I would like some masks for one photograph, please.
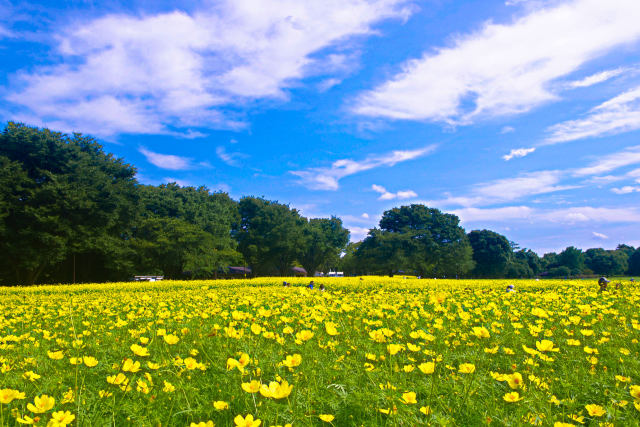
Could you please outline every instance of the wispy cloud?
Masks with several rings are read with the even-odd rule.
[[[390,167],[402,162],[418,158],[423,156],[435,150],[436,145],[431,145],[421,149],[413,150],[398,150],[378,156],[371,156],[361,161],[357,161],[350,159],[341,159],[333,162],[330,167],[320,168],[311,168],[299,171],[290,171],[290,173],[300,178],[300,183],[310,189],[317,190],[337,190],[339,187],[339,182],[342,178],[371,169],[382,167]]]
[[[529,154],[535,151],[536,149],[532,147],[533,148],[526,148],[512,149],[509,154],[503,156],[502,158],[506,161],[508,161],[515,157],[524,157]]]
[[[542,144],[549,145],[582,139],[622,133],[640,129],[640,87],[636,87],[597,106],[590,111],[585,118],[563,122],[552,126],[547,129],[550,134]]]
[[[163,169],[174,170],[185,170],[192,167],[192,159],[174,155],[162,154],[151,151],[141,146],[138,151],[146,157],[147,161],[156,166]]]
[[[592,175],[597,175],[609,172],[622,167],[640,163],[640,145],[629,147],[622,151],[610,154],[605,156],[586,167],[575,169],[571,172],[574,176],[581,177]]]
[[[611,191],[616,194],[622,195],[623,194],[629,194],[635,192],[640,192],[640,187],[634,186],[622,186],[624,187],[616,188],[612,188]]]
[[[246,154],[238,152],[230,152],[232,153],[227,152],[224,146],[218,146],[216,149],[216,154],[222,161],[230,166],[237,167],[241,166],[239,160],[248,157]]]
[[[588,61],[606,54],[618,46],[640,39],[640,3],[636,0],[575,0],[552,7],[539,8],[509,24],[486,23],[479,31],[457,37],[451,46],[427,52],[420,58],[408,61],[402,66],[402,71],[386,82],[358,97],[352,109],[357,114],[395,119],[440,121],[455,124],[468,124],[483,116],[496,116],[526,112],[535,107],[559,97],[550,83],[579,69]]]
[[[640,209],[633,207],[607,208],[586,206],[554,209],[539,209],[526,206],[510,206],[494,208],[464,208],[451,211],[459,216],[463,222],[468,223],[481,222],[485,223],[509,221],[522,221],[540,223],[576,224],[583,223],[640,223]]]
[[[392,200],[396,199],[401,200],[418,197],[414,191],[410,190],[399,191],[395,193],[392,193],[388,191],[382,186],[374,184],[371,187],[374,192],[380,193],[378,200]]]
[[[588,87],[596,84],[601,83],[610,79],[618,76],[628,71],[630,69],[623,67],[610,70],[606,70],[601,72],[590,75],[580,80],[572,81],[567,83],[567,86],[571,88],[577,88]]]
[[[592,232],[592,237],[597,240],[607,240],[609,237],[603,233],[595,232],[596,231]]]
[[[145,134],[180,134],[192,127],[236,128],[244,124],[236,118],[220,111],[226,105],[244,105],[247,101],[264,98],[287,99],[286,89],[309,74],[335,72],[339,55],[334,52],[336,44],[352,37],[373,34],[375,24],[388,18],[406,18],[410,13],[406,0],[329,0],[318,2],[302,2],[295,0],[263,0],[258,7],[253,0],[221,0],[192,13],[177,11],[144,16],[115,14],[68,27],[49,37],[57,41],[58,64],[21,72],[15,78],[7,99],[13,103],[15,117],[37,124],[54,123],[58,129],[89,132],[102,137],[122,133]],[[350,52],[348,44],[342,43],[343,51]]]

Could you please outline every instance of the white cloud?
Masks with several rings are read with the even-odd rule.
[[[634,207],[624,208],[596,208],[588,206],[554,209],[538,209],[525,206],[510,206],[494,208],[464,208],[451,211],[460,217],[463,222],[468,223],[478,222],[491,223],[499,223],[506,220],[513,221],[519,220],[537,224],[547,223],[554,224],[566,224],[570,225],[580,223],[640,223],[640,209]]]
[[[609,238],[607,235],[600,233],[594,231],[593,233],[592,231],[592,236],[597,240],[605,240]]]
[[[239,160],[247,157],[247,155],[243,153],[235,152],[230,153],[226,151],[225,147],[219,145],[216,149],[216,153],[219,158],[225,163],[230,166],[236,167],[240,167]]]
[[[58,42],[59,64],[19,73],[7,98],[15,106],[14,117],[27,118],[32,124],[55,123],[60,129],[87,132],[102,136],[124,133],[176,133],[175,129],[194,127],[237,127],[243,125],[231,116],[223,116],[218,107],[226,105],[242,105],[249,100],[265,98],[286,98],[285,89],[306,76],[322,70],[328,72],[339,69],[340,55],[330,51],[334,47],[348,48],[345,40],[354,36],[374,34],[372,26],[387,18],[406,18],[410,13],[405,0],[327,0],[318,2],[290,0],[221,0],[191,14],[178,11],[144,16],[113,14],[69,27],[49,37]]]
[[[511,126],[505,126],[501,129],[500,133],[502,134],[506,134],[511,133],[515,131],[515,128]]]
[[[388,192],[384,187],[374,184],[372,186],[372,190],[381,194],[378,200],[392,200],[396,199],[401,200],[418,197],[414,191],[410,190],[399,191],[395,193]]]
[[[4,26],[0,24],[0,39],[5,38],[10,38],[15,37],[15,34],[10,30]]]
[[[189,182],[189,181],[171,177],[164,177],[162,180],[163,183],[170,183],[174,182],[180,186],[181,187],[186,187],[193,186],[193,184]]]
[[[376,88],[359,95],[352,110],[361,115],[394,119],[441,121],[456,124],[470,123],[479,117],[521,113],[559,97],[552,91],[550,83],[579,69],[588,61],[606,54],[616,47],[640,39],[640,3],[636,0],[573,0],[554,7],[540,8],[508,24],[487,23],[477,32],[456,37],[450,47],[438,48],[404,64],[401,72]]]
[[[158,167],[163,169],[176,170],[183,170],[191,168],[191,159],[174,155],[170,155],[157,153],[151,151],[143,147],[139,148],[139,152],[143,154],[150,163]]]
[[[365,227],[351,226],[346,228],[348,228],[349,229],[350,233],[350,239],[352,242],[356,242],[364,239],[367,235],[370,229]]]
[[[573,170],[573,175],[578,177],[592,175],[596,175],[609,172],[618,168],[635,164],[640,163],[640,145],[638,146],[628,147],[626,150],[608,155],[603,157],[599,160],[586,167]]]
[[[640,187],[628,186],[622,186],[624,187],[616,188],[612,188],[611,191],[616,194],[622,195],[623,194],[627,194],[635,192],[640,192]]]
[[[330,167],[320,168],[311,168],[299,171],[290,171],[290,173],[301,178],[300,183],[310,189],[319,190],[337,190],[339,187],[339,180],[345,177],[368,170],[380,167],[390,167],[402,162],[418,158],[427,154],[435,150],[436,145],[431,145],[421,149],[413,150],[398,150],[379,156],[375,156],[369,157],[362,161],[356,161],[349,159],[342,159],[334,161]]]
[[[586,77],[580,80],[569,82],[568,81],[567,86],[571,88],[575,88],[588,87],[605,81],[622,74],[628,70],[627,68],[622,67],[614,69],[603,71]]]
[[[535,151],[536,149],[532,147],[533,148],[526,148],[512,149],[509,154],[502,156],[502,158],[506,161],[508,161],[515,157],[524,157],[529,154]]]
[[[364,219],[369,219],[369,215],[368,213],[364,213],[360,216]]]
[[[636,87],[593,108],[585,118],[563,122],[552,126],[547,129],[550,134],[542,144],[547,145],[600,136],[617,134],[640,129],[640,87]]]

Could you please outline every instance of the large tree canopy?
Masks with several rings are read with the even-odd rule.
[[[473,230],[468,235],[469,241],[473,250],[473,259],[475,263],[475,267],[472,273],[474,277],[502,277],[510,260],[512,249],[508,239],[504,236],[489,230]]]
[[[423,205],[414,204],[389,210],[384,213],[380,222],[380,228],[371,230],[368,236],[362,243],[358,249],[359,256],[367,261],[372,271],[381,273],[390,274],[400,271],[411,272],[424,276],[453,276],[466,273],[473,267],[471,248],[463,228],[459,224],[459,219],[456,215],[442,213],[437,209],[429,208]]]

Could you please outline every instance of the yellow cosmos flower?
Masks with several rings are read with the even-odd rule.
[[[602,406],[595,404],[588,404],[590,405],[585,405],[585,409],[588,411],[589,415],[593,417],[593,416],[598,417],[603,416],[606,412],[606,411]]]
[[[100,398],[107,398],[112,396],[114,394],[111,392],[109,392],[105,390],[100,390],[99,393],[98,392]]]
[[[511,393],[507,393],[503,396],[503,400],[504,400],[511,403],[519,401],[523,399],[519,394],[518,392],[509,392]]]
[[[190,425],[190,427],[215,427],[214,422],[210,420],[206,422],[202,422],[196,423],[192,422]]]
[[[548,351],[558,352],[560,348],[554,348],[554,344],[553,342],[549,340],[544,339],[540,341],[536,341],[536,348],[541,352],[550,352]]]
[[[471,363],[464,363],[460,364],[458,371],[460,373],[469,374],[475,372],[475,365]]]
[[[41,376],[32,371],[27,371],[23,374],[23,378],[24,378],[32,382],[36,381],[37,379],[41,378]]]
[[[55,360],[59,360],[63,358],[64,356],[64,355],[63,351],[59,350],[61,351],[53,351],[55,352],[48,351],[47,354],[49,358]]]
[[[425,406],[420,408],[420,412],[424,414],[425,415],[429,415],[433,413],[432,408],[431,410],[430,406]]]
[[[122,373],[118,373],[117,375],[108,376],[107,378],[107,382],[111,384],[118,385],[127,384],[128,381],[126,376]]]
[[[0,389],[0,404],[7,404],[17,399],[23,399],[25,398],[25,394],[17,390],[5,388],[6,389]]]
[[[568,423],[556,421],[554,424],[554,427],[573,427],[576,425],[569,423]]]
[[[630,388],[630,395],[636,399],[640,400],[640,385],[631,385]]]
[[[133,344],[130,346],[130,350],[136,355],[140,357],[142,357],[149,356],[149,352],[148,349],[137,344]]]
[[[293,385],[289,385],[289,383],[285,380],[283,380],[279,383],[274,381],[270,382],[268,387],[265,383],[260,386],[260,394],[267,398],[280,399],[284,398],[290,395]]]
[[[418,365],[418,368],[422,373],[427,374],[431,374],[434,372],[435,368],[435,363],[433,362],[425,362]]]
[[[17,416],[16,421],[21,424],[32,425],[37,423],[38,422],[37,417],[34,419],[26,415],[23,417],[18,417]]]
[[[567,339],[567,345],[572,346],[580,346],[581,344],[582,343],[578,340],[574,339]]]
[[[165,380],[163,380],[163,386],[164,384],[163,391],[163,392],[168,393],[174,392],[177,389],[171,383]]]
[[[83,361],[81,357],[71,357],[69,360],[71,365],[79,365],[83,363]]]
[[[312,331],[308,330],[303,330],[299,332],[296,335],[297,340],[302,341],[307,341],[313,338],[314,334]]]
[[[55,422],[50,424],[52,424],[56,427],[61,426],[65,426],[71,423],[75,419],[75,415],[68,411],[58,411],[52,413],[51,421]]]
[[[133,361],[132,359],[126,358],[123,363],[122,370],[126,372],[130,372],[134,373],[139,371],[140,369],[140,362],[138,361]]]
[[[95,358],[91,356],[86,356],[82,358],[84,363],[87,367],[93,367],[97,366],[98,362],[99,361]]]
[[[229,405],[227,402],[223,401],[215,401],[214,400],[213,405],[215,409],[220,411],[229,409]]]
[[[511,389],[518,389],[522,387],[523,385],[523,379],[521,374],[517,372],[515,372],[515,373],[508,376],[507,381]]]
[[[487,328],[483,327],[473,327],[473,335],[474,335],[479,338],[490,338],[490,334]]]
[[[394,355],[403,350],[404,348],[404,346],[400,344],[389,344],[387,347],[388,352],[392,355]]]
[[[253,323],[250,328],[253,334],[258,335],[262,333],[262,328],[260,325]]]
[[[299,354],[295,354],[293,355],[287,355],[285,359],[282,363],[285,367],[291,368],[296,367],[300,365],[302,360],[302,356]]]
[[[38,414],[46,412],[53,408],[56,400],[52,397],[44,394],[41,396],[36,396],[34,399],[34,404],[30,403],[27,404],[27,409],[33,413]]]
[[[168,345],[173,345],[179,342],[179,337],[173,334],[167,334],[169,335],[164,335],[163,340],[164,338],[165,343],[170,344]]]
[[[156,370],[159,369],[160,365],[161,364],[155,363],[148,361],[147,363],[147,367],[152,370]]]
[[[240,416],[242,415],[238,415],[234,418],[234,422],[236,426],[237,427],[259,427],[262,421],[258,419],[254,419],[253,415],[249,414],[245,417]]]
[[[246,383],[242,383],[241,386],[244,391],[250,393],[256,393],[260,391],[261,385],[261,383],[255,380],[250,381],[252,382]]]
[[[317,416],[319,419],[325,422],[332,422],[335,418],[333,415],[329,414],[321,414]]]
[[[407,392],[402,394],[402,402],[406,404],[416,404],[417,402],[416,397],[416,393],[414,392]]]
[[[340,333],[337,331],[336,324],[333,322],[326,322],[325,325],[325,329],[327,333],[328,334],[332,336],[338,335]]]

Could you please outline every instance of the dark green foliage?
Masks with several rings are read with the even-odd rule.
[[[628,263],[628,273],[632,275],[640,275],[640,247],[633,252],[629,258]]]
[[[346,246],[349,241],[349,231],[343,227],[341,219],[334,217],[330,218],[315,218],[308,221],[304,228],[305,243],[301,253],[298,259],[309,275],[313,275],[320,267],[326,267],[321,270],[327,270],[338,263],[340,253]]]
[[[468,272],[473,266],[471,249],[463,228],[459,224],[458,216],[443,213],[438,210],[421,205],[414,204],[392,209],[384,212],[379,229],[372,229],[367,237],[358,248],[357,255],[362,262],[366,262],[370,272],[389,274],[401,272],[415,274],[422,276],[454,276]]]
[[[512,250],[509,240],[504,236],[489,230],[474,230],[467,235],[473,251],[473,259],[475,263],[475,267],[472,273],[473,277],[503,277],[508,264],[511,258]]]
[[[617,250],[613,251],[609,251],[599,248],[589,249],[585,252],[585,266],[592,270],[594,274],[607,276],[620,275],[624,274],[626,272],[628,265],[628,256],[626,252]]]

